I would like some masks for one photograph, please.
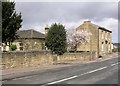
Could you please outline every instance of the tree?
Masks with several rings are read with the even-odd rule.
[[[58,55],[61,55],[65,53],[66,51],[66,31],[64,26],[60,24],[55,24],[57,23],[53,24],[52,23],[51,27],[50,27],[45,39],[45,43],[46,47],[52,51],[52,53],[54,53]]]
[[[2,42],[6,44],[7,44],[8,41],[9,43],[13,41],[17,38],[16,31],[20,29],[19,28],[23,25],[21,25],[22,21],[21,17],[21,13],[17,14],[19,13],[16,13],[15,8],[15,3],[13,2],[2,2]]]
[[[76,51],[78,45],[81,45],[89,42],[90,40],[90,36],[93,35],[89,32],[85,30],[81,30],[79,31],[75,31],[74,33],[72,32],[73,33],[68,33],[67,40],[68,46],[71,47],[72,50]]]
[[[2,2],[0,0],[0,45],[2,42]]]

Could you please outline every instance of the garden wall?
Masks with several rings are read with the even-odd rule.
[[[52,65],[57,62],[72,61],[87,61],[96,59],[96,53],[94,52],[90,53],[92,52],[87,52],[71,53],[66,53],[63,55],[58,56],[54,55],[51,54],[50,51],[25,51],[27,52],[23,51],[25,52],[21,51],[22,52],[18,51],[20,52],[16,51],[18,52],[14,51],[16,52],[3,52],[2,55],[2,69],[17,68],[30,67],[34,67],[46,65]]]

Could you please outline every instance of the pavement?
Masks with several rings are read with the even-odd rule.
[[[44,76],[41,77],[45,77],[45,76],[53,71],[63,70],[68,68],[67,72],[69,72],[70,69],[69,68],[77,67],[78,65],[80,66],[88,64],[93,64],[93,63],[105,61],[116,58],[117,55],[118,57],[118,53],[112,53],[114,54],[109,54],[105,56],[104,57],[97,60],[91,61],[86,61],[82,62],[78,61],[71,62],[59,63],[55,65],[52,65],[40,67],[36,67],[22,68],[12,69],[2,70],[2,79],[3,83],[5,81],[13,80],[18,78],[22,78],[25,77],[23,78],[27,77],[27,78],[32,76],[39,75],[43,74]],[[52,77],[52,78],[56,79],[56,76]],[[67,74],[65,75],[63,76],[65,76],[69,75]],[[46,82],[42,82],[40,83],[44,83]]]

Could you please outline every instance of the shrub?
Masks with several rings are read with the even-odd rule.
[[[11,46],[10,44],[10,49],[13,51],[17,49],[16,45],[12,44]]]
[[[120,52],[120,46],[118,46],[118,47],[113,49],[112,51],[115,52]]]

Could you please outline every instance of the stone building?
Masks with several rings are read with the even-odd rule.
[[[80,26],[76,28],[76,31],[85,30],[86,30],[92,34],[90,37],[90,41],[87,43],[82,45],[78,45],[77,50],[78,51],[89,51],[87,52],[95,51],[96,53],[97,58],[98,56],[102,56],[108,53],[112,52],[112,31],[109,30],[104,28],[104,27],[99,26],[92,23],[90,22],[92,21],[84,21],[84,23],[80,25]]]
[[[21,30],[17,31],[18,38],[11,44],[15,44],[17,47],[17,51],[22,51],[20,50],[24,51],[23,50],[25,51],[30,50],[28,51],[35,50],[44,50],[45,48],[45,35],[44,34],[39,32],[32,29],[28,30]]]

